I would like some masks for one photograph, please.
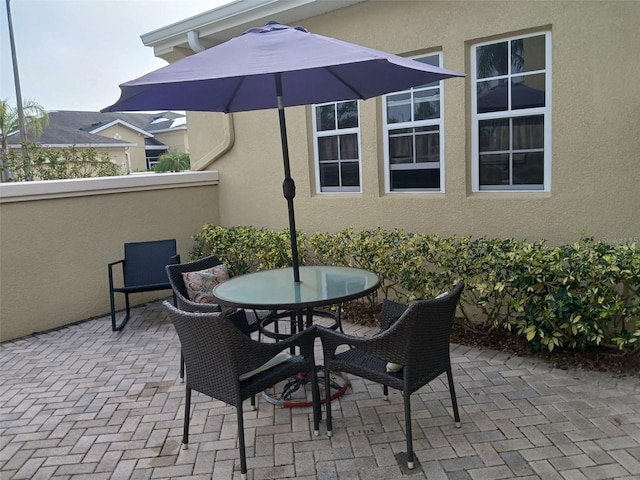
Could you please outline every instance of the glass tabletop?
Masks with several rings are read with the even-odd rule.
[[[375,273],[362,269],[337,266],[301,266],[300,271],[300,284],[293,283],[293,268],[269,270],[238,276],[216,286],[213,290],[213,295],[224,305],[243,308],[262,309],[298,309],[335,304],[362,297],[374,291],[379,287],[380,281]]]

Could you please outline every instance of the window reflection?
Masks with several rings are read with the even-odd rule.
[[[545,116],[548,109],[546,87],[547,81],[546,48],[547,34],[540,34],[475,47],[475,84],[477,121],[478,175],[479,187],[510,186],[518,185],[533,189],[544,189],[545,173]]]

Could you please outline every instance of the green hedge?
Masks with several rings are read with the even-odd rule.
[[[72,146],[61,148],[46,148],[36,144],[25,144],[18,150],[10,150],[6,159],[7,168],[11,171],[11,181],[16,182],[35,180],[46,180],[69,179],[112,176],[125,174],[117,164],[112,162],[107,154],[103,152],[99,152],[94,148],[83,148]]]
[[[350,228],[334,233],[316,233],[308,237],[302,232],[297,233],[301,264],[327,264],[359,267],[374,271],[382,280],[381,289],[367,301],[379,301],[385,297],[407,302],[414,299],[433,297],[463,279],[467,283],[459,308],[466,324],[505,328],[525,337],[535,349],[551,350],[555,348],[582,349],[594,345],[611,345],[640,354],[640,252],[633,243],[613,245],[585,237],[573,245],[551,246],[542,241],[533,243],[511,239],[474,238],[453,236],[445,238],[434,235],[382,229],[360,230]],[[192,258],[200,258],[215,252],[235,274],[290,265],[290,247],[288,230],[276,232],[260,228],[206,226],[196,235]]]

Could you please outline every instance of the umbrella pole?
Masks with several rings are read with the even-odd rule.
[[[295,283],[300,283],[298,250],[297,247],[297,236],[295,222],[294,205],[293,200],[295,196],[295,183],[291,176],[288,145],[282,89],[281,73],[276,73],[276,89],[280,128],[284,167],[283,194],[287,202],[288,208],[290,236],[292,255],[292,263]]]

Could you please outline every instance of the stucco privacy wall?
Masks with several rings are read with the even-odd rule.
[[[70,180],[59,182],[34,182],[24,185],[31,192],[23,195],[16,190],[19,184],[2,184],[0,188],[0,342],[108,313],[109,305],[107,263],[123,258],[124,242],[175,238],[183,261],[188,261],[193,242],[191,236],[201,230],[203,223],[217,223],[219,219],[217,205],[217,171],[195,173],[116,177],[97,179],[97,188],[88,180]],[[131,295],[134,304],[169,296],[170,291]],[[124,308],[123,298],[118,298],[118,308]],[[50,193],[57,183],[63,190]],[[39,193],[32,192],[39,187]]]
[[[381,99],[361,101],[362,194],[317,194],[314,182],[313,145],[310,107],[287,108],[286,114],[293,175],[298,189],[295,201],[297,226],[308,231],[332,231],[349,226],[394,228],[443,234],[544,239],[554,243],[574,242],[582,233],[617,242],[629,240],[640,241],[640,177],[639,158],[640,84],[640,63],[634,61],[640,41],[640,2],[572,1],[427,1],[370,1],[297,22],[311,31],[403,55],[442,51],[446,68],[470,73],[470,46],[477,42],[531,32],[552,31],[552,154],[551,191],[547,193],[473,193],[471,186],[471,79],[453,79],[444,81],[445,157],[445,193],[384,193],[384,180]],[[287,212],[281,189],[283,174],[277,111],[234,113],[235,142],[229,152],[212,165],[225,181],[220,187],[220,217],[223,225],[248,225],[287,228]],[[202,121],[201,115],[189,117],[192,162],[199,162],[224,136],[218,120]]]

